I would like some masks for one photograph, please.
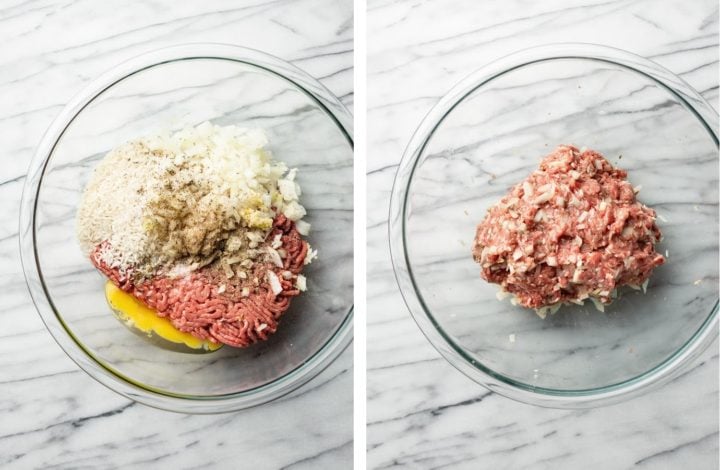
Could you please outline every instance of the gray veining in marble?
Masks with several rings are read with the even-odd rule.
[[[619,47],[652,59],[683,77],[718,109],[718,6],[713,2],[658,1],[480,2],[469,1],[430,2],[369,0],[368,7],[368,468],[549,468],[718,468],[718,357],[717,342],[686,372],[660,389],[627,402],[595,410],[567,411],[536,408],[490,393],[455,370],[428,343],[411,318],[397,290],[387,248],[388,197],[399,159],[416,126],[440,97],[474,69],[518,49],[552,42],[587,42]],[[471,231],[486,207],[529,170],[528,162],[514,157],[528,151],[542,152],[545,144],[567,136],[589,146],[599,145],[608,156],[627,151],[623,164],[634,179],[644,179],[641,197],[667,217],[667,246],[680,246],[684,237],[699,242],[670,256],[693,256],[693,267],[707,280],[695,285],[696,273],[671,263],[653,279],[678,306],[697,297],[712,303],[717,294],[717,216],[717,155],[682,121],[679,107],[662,112],[664,97],[638,83],[612,82],[612,72],[601,68],[589,78],[570,68],[556,73],[564,81],[577,79],[585,94],[612,84],[610,95],[634,97],[607,102],[594,123],[585,114],[574,127],[559,117],[573,115],[572,106],[551,110],[558,115],[549,118],[539,113],[557,91],[552,80],[534,89],[538,98],[517,110],[517,95],[495,90],[494,100],[477,102],[497,109],[473,107],[444,123],[444,136],[434,139],[425,162],[418,171],[415,196],[411,199],[415,233],[410,248],[429,303],[443,304],[452,333],[477,351],[509,351],[496,357],[511,360],[516,376],[528,377],[526,354],[534,355],[538,370],[547,366],[552,375],[539,377],[540,385],[554,384],[564,376],[551,373],[582,366],[571,357],[559,357],[541,345],[551,334],[539,319],[495,315],[492,287],[474,289],[462,281],[478,274],[466,253],[471,240],[452,231],[459,226]],[[687,165],[704,168],[709,176],[698,182],[678,167],[669,172],[679,177],[657,189],[658,176],[669,173],[639,171],[653,161],[662,167],[662,155],[672,154],[672,145],[689,145]],[[625,348],[614,354],[613,330],[599,325],[596,337],[553,337],[558,342],[577,341],[576,347],[593,347],[598,354],[629,355]],[[471,314],[472,305],[486,301],[482,321],[493,321],[492,330],[517,334],[517,344],[508,345],[508,336],[477,338],[462,332],[477,331],[479,318]],[[653,138],[643,120],[678,120],[678,128],[657,140],[665,144],[647,148]],[[638,344],[653,344],[636,318],[624,326]],[[485,167],[472,157],[477,151],[502,155],[508,159]],[[484,138],[465,131],[493,119]],[[450,148],[453,158],[467,157],[467,165],[450,166],[445,158]],[[678,329],[690,327],[680,315],[664,318]],[[519,75],[509,86],[526,86],[534,77]],[[450,174],[466,184],[454,186],[437,176]],[[468,195],[468,187],[498,188]],[[632,296],[613,308],[631,308]],[[700,217],[704,226],[682,228]],[[617,125],[626,127],[627,134],[609,130]],[[619,376],[624,367],[604,369]],[[588,125],[599,135],[588,137]],[[459,290],[448,298],[448,289],[455,287]],[[591,372],[584,380],[597,380]],[[666,300],[651,297],[657,305]]]
[[[25,287],[18,252],[17,221],[20,195],[30,157],[44,130],[62,107],[87,82],[119,62],[149,50],[184,42],[213,42],[232,43],[265,51],[291,62],[318,78],[351,109],[353,97],[352,78],[352,3],[345,0],[164,2],[31,1],[0,1],[0,134],[5,142],[0,153],[0,318],[3,324],[0,346],[0,465],[4,468],[152,468],[350,468],[352,460],[352,353],[348,349],[325,372],[294,393],[271,404],[236,413],[213,416],[193,416],[164,412],[134,403],[104,388],[78,369],[55,344],[35,312]],[[65,217],[61,204],[50,208],[56,217]],[[317,204],[331,212],[332,208],[317,194]],[[57,194],[61,194],[63,173],[58,173]],[[105,120],[109,128],[123,116],[113,115],[115,121]],[[195,99],[190,93],[181,100]],[[262,113],[262,101],[256,111]]]

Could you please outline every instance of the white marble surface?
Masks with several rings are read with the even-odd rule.
[[[683,77],[718,109],[718,10],[716,1],[619,1],[477,2],[470,0],[435,2],[369,0],[368,5],[368,365],[368,467],[556,469],[693,468],[718,469],[718,341],[687,372],[660,389],[627,402],[593,410],[567,411],[530,407],[488,392],[451,367],[429,344],[411,318],[396,287],[387,246],[387,211],[391,185],[400,157],[415,128],[441,95],[467,74],[491,60],[517,50],[542,43],[563,42],[590,42],[623,48],[653,59]]]
[[[65,103],[91,79],[119,62],[150,49],[183,42],[225,42],[260,49],[290,61],[317,77],[352,109],[352,2],[347,0],[268,1],[262,0],[185,2],[157,1],[147,2],[89,1],[0,1],[0,133],[4,141],[0,154],[0,319],[4,326],[0,334],[0,467],[5,468],[241,468],[350,468],[352,459],[352,354],[350,349],[316,379],[289,396],[274,403],[238,413],[212,416],[192,416],[165,412],[135,404],[101,386],[76,367],[52,340],[33,308],[23,280],[18,251],[17,224],[20,195],[30,157],[43,132]]]

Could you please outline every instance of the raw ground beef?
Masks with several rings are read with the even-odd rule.
[[[649,278],[653,269],[665,262],[664,257],[655,251],[655,244],[661,240],[661,234],[655,222],[656,213],[636,200],[636,191],[626,179],[626,172],[613,167],[600,153],[591,150],[581,151],[575,147],[562,145],[543,159],[539,168],[492,207],[477,228],[473,249],[473,257],[481,266],[481,278],[499,284],[505,292],[512,294],[520,305],[537,309],[569,302],[580,303],[589,297],[605,304],[611,302],[615,289],[623,285],[640,286]]]
[[[302,239],[293,222],[282,215],[278,215],[274,221],[272,230],[267,239],[268,245],[279,233],[285,255],[282,269],[271,262],[256,263],[252,274],[246,279],[228,279],[222,270],[210,267],[201,268],[184,277],[174,278],[160,275],[144,281],[134,281],[131,270],[123,274],[117,269],[109,266],[101,259],[102,244],[97,246],[91,256],[92,263],[116,285],[156,311],[159,316],[168,318],[175,328],[199,338],[226,344],[235,347],[245,347],[266,339],[276,331],[279,319],[289,307],[291,298],[300,294],[300,290],[295,286],[295,279],[302,270],[308,250],[308,244]],[[268,271],[273,271],[283,290],[275,296],[268,280]]]

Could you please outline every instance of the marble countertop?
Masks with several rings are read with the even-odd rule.
[[[602,0],[477,2],[472,0],[454,0],[441,2],[369,0],[368,5],[368,274],[368,429],[368,467],[376,469],[401,467],[418,468],[598,469],[651,468],[718,468],[718,344],[717,340],[687,372],[652,393],[613,406],[576,411],[535,408],[488,392],[451,367],[427,341],[409,315],[396,286],[389,255],[387,237],[388,200],[398,162],[416,126],[442,95],[474,69],[516,50],[549,42],[587,42],[619,47],[652,59],[683,77],[718,109],[718,10],[716,2]]]
[[[0,133],[3,137],[0,164],[0,321],[4,326],[0,334],[0,462],[2,468],[211,468],[349,468],[352,464],[352,348],[348,348],[327,370],[299,390],[273,403],[237,413],[208,416],[191,416],[160,411],[128,401],[92,380],[65,355],[45,329],[32,304],[25,285],[18,252],[18,207],[28,164],[41,135],[67,101],[94,77],[120,62],[148,50],[185,42],[224,42],[259,49],[292,62],[320,80],[351,109],[353,102],[353,13],[351,0],[270,1],[266,0],[179,2],[160,0],[149,2],[31,1],[0,1]]]

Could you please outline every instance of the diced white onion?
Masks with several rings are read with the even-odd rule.
[[[541,194],[536,198],[534,199],[533,204],[538,205],[546,202],[550,200],[554,195],[554,191],[550,190]]]
[[[312,248],[308,243],[308,250],[306,256],[304,260],[304,265],[308,265],[312,263],[313,260],[317,258],[317,250],[312,249]]]
[[[283,207],[283,212],[287,218],[294,221],[298,221],[306,215],[306,211],[304,207],[299,204],[295,201],[291,201]]]
[[[533,195],[533,188],[528,181],[523,181],[522,185],[524,194],[524,199],[527,199]]]
[[[267,247],[267,252],[270,257],[271,260],[275,266],[280,267],[284,267],[283,262],[280,255],[277,250],[271,247]]]
[[[272,291],[274,295],[277,295],[282,292],[282,287],[280,282],[276,274],[272,271],[267,271],[267,277]]]
[[[302,220],[298,220],[296,223],[296,228],[299,233],[304,236],[308,236],[311,228],[311,224],[306,222]]]
[[[296,286],[300,291],[305,292],[307,289],[307,285],[305,276],[301,275],[298,275],[297,278],[296,282]]]

